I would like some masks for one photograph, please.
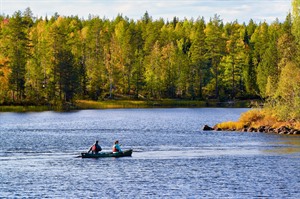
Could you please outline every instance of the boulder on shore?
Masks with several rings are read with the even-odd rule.
[[[204,132],[205,131],[215,130],[213,128],[207,125],[204,125],[203,128]]]
[[[232,129],[224,128],[219,128],[216,126],[213,128],[207,125],[204,125],[203,130],[207,131],[211,130],[220,131],[234,131],[249,132],[253,132],[268,133],[272,133],[284,135],[300,135],[300,129],[295,129],[291,127],[287,126],[282,126],[277,128],[273,128],[270,126],[263,126],[263,125],[256,128],[254,127],[249,126],[245,126],[241,129],[237,129],[233,128]]]

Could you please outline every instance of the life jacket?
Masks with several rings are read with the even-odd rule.
[[[113,152],[119,152],[119,151],[116,147],[116,145],[114,145],[113,148]]]
[[[97,149],[96,145],[93,145],[92,147],[92,151],[97,151]]]

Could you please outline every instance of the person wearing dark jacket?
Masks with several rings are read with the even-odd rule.
[[[103,149],[101,147],[98,143],[98,141],[96,141],[95,144],[93,144],[90,148],[88,152],[89,154],[92,150],[92,154],[99,154],[97,153]]]

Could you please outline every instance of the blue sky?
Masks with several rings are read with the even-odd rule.
[[[284,21],[287,15],[291,10],[291,0],[0,0],[1,4],[1,14],[11,15],[18,10],[23,11],[28,7],[30,7],[35,17],[47,16],[51,16],[56,12],[61,15],[69,16],[73,15],[77,15],[81,18],[87,19],[89,14],[98,16],[101,18],[106,18],[113,19],[119,14],[126,16],[130,19],[140,19],[144,14],[147,11],[152,18],[155,19],[163,18],[166,20],[172,20],[174,16],[178,17],[181,20],[202,17],[207,21],[217,13],[224,22],[232,22],[237,19],[239,23],[247,22],[251,19],[257,22],[264,21],[271,23],[277,18],[281,21]]]

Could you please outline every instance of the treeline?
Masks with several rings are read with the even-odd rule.
[[[240,24],[236,21],[229,23],[224,23],[217,14],[206,22],[204,18],[179,20],[176,16],[171,22],[163,19],[153,20],[147,12],[138,20],[132,20],[119,15],[113,20],[91,16],[87,19],[80,19],[76,16],[60,16],[56,14],[50,18],[35,18],[29,7],[24,12],[18,11],[12,16],[0,16],[0,104],[50,104],[54,105],[70,102],[76,99],[86,99],[99,100],[121,96],[127,96],[138,99],[158,99],[171,98],[208,100],[206,99],[228,100],[257,98],[267,99],[274,106],[290,103],[300,106],[299,87],[300,76],[299,67],[299,43],[300,39],[299,0],[293,0],[293,14],[288,14],[284,22],[275,21],[270,24],[263,22],[257,24],[251,19],[247,24]]]

